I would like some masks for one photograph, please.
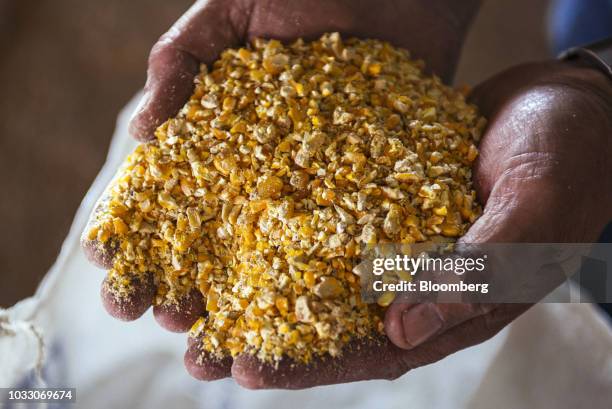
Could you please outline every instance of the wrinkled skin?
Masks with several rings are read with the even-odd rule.
[[[502,73],[478,86],[471,95],[471,99],[488,119],[489,123],[480,145],[480,156],[474,168],[475,185],[480,201],[485,204],[484,212],[461,240],[466,243],[540,242],[545,243],[573,242],[586,243],[595,241],[608,221],[612,219],[612,139],[612,84],[598,71],[571,63],[546,62],[518,66]],[[455,304],[443,305],[424,304],[415,306],[396,302],[386,314],[386,333],[397,346],[409,349],[419,344],[436,343],[440,335],[449,329],[463,328],[469,333],[494,335],[498,329],[523,312],[527,306],[518,304],[482,305]],[[500,323],[495,318],[499,313],[504,317]]]
[[[570,63],[546,62],[516,67],[488,80],[475,89],[471,98],[489,120],[480,148],[481,152],[474,169],[476,189],[485,212],[462,239],[467,243],[506,242],[588,242],[596,240],[600,231],[612,217],[612,84],[596,70]],[[150,140],[155,128],[178,111],[192,92],[192,80],[200,62],[211,63],[223,48],[239,45],[252,37],[291,39],[299,37],[316,38],[323,32],[338,31],[345,35],[383,39],[412,51],[414,55],[424,59],[432,71],[447,79],[451,78],[465,31],[475,8],[467,4],[459,11],[449,2],[394,1],[376,2],[377,12],[372,14],[368,1],[314,1],[288,2],[270,1],[219,1],[197,2],[154,47],[151,53],[145,96],[130,124],[130,133],[139,140]],[[191,339],[184,359],[188,371],[197,379],[210,380],[233,376],[238,383],[249,388],[283,388],[292,389],[370,379],[394,379],[410,370],[439,360],[455,352],[487,340],[530,307],[522,304],[413,304],[396,302],[387,311],[385,322],[386,337],[350,344],[339,359],[319,359],[307,366],[284,361],[275,369],[248,356],[218,361],[202,353],[198,340]],[[185,331],[203,311],[203,306],[190,295],[177,306],[156,306],[153,311],[157,321],[170,331]],[[151,300],[149,287],[140,292],[147,298],[145,302],[132,299],[109,302],[103,286],[104,304],[111,315],[126,320],[137,319]],[[91,260],[108,267],[108,260],[100,260],[88,242],[83,244]],[[432,38],[444,47],[431,47]]]

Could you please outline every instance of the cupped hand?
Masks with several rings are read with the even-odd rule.
[[[593,240],[598,230],[610,217],[610,187],[609,136],[603,133],[612,128],[609,122],[612,92],[595,70],[556,63],[545,63],[516,68],[486,82],[475,91],[473,98],[490,121],[475,172],[478,193],[485,206],[484,214],[463,239],[471,243],[509,241],[548,242]],[[425,59],[430,69],[448,79],[453,72],[464,28],[471,15],[447,13],[448,19],[443,21],[421,2],[384,2],[308,1],[275,6],[275,1],[213,1],[198,1],[155,46],[151,54],[145,96],[129,126],[132,135],[141,140],[151,139],[154,129],[178,111],[192,91],[192,80],[201,62],[211,63],[225,47],[240,45],[252,37],[291,39],[299,37],[312,38],[329,31],[338,31],[342,34],[383,39],[412,51],[415,56]],[[357,341],[348,346],[340,359],[319,359],[307,366],[285,360],[276,368],[263,364],[248,356],[218,360],[204,354],[197,340],[191,340],[184,362],[193,376],[206,380],[232,376],[242,385],[253,388],[298,388],[369,379],[394,379],[411,369],[437,361],[454,352],[488,339],[529,307],[525,305],[407,304],[398,303],[391,306],[386,317],[387,338]],[[145,278],[134,284],[135,293],[118,297],[108,290],[114,285],[108,278],[103,285],[102,298],[110,315],[127,320],[136,319],[150,307],[155,293],[154,282]],[[189,296],[177,304],[156,306],[153,313],[160,324],[173,331],[185,331],[205,311],[198,298]],[[84,246],[91,260],[108,269],[112,264],[113,250],[85,241]],[[435,38],[444,47],[433,47],[428,38]],[[602,199],[594,201],[593,197],[600,194]]]
[[[305,0],[288,2],[280,0],[198,0],[154,46],[149,57],[148,76],[143,98],[130,124],[130,132],[137,139],[145,141],[152,139],[154,130],[169,118],[175,115],[188,99],[193,89],[193,79],[201,63],[209,64],[215,61],[223,49],[242,45],[255,38],[272,38],[284,41],[292,41],[299,38],[312,40],[327,32],[338,32],[345,37],[371,38],[388,41],[394,45],[411,51],[414,56],[427,62],[427,67],[446,81],[451,79],[469,23],[478,8],[479,0],[462,1],[461,5],[451,0]]]
[[[475,185],[480,199],[485,205],[483,214],[460,241],[467,243],[589,243],[595,241],[612,216],[612,82],[597,70],[567,62],[545,62],[518,66],[502,73],[483,83],[473,91],[471,98],[489,122],[479,148],[480,156],[474,168]],[[527,304],[420,304],[396,303],[389,308],[386,317],[386,333],[394,344],[406,350],[408,355],[418,355],[420,347],[428,346],[444,356],[491,337],[528,308]],[[467,343],[460,339],[447,343],[445,336],[450,332],[468,334]],[[541,288],[548,283],[535,282],[539,279],[534,273],[532,286]]]
[[[475,168],[475,185],[481,201],[485,204],[484,213],[461,240],[467,243],[516,242],[593,242],[606,222],[612,219],[612,173],[610,136],[612,128],[612,87],[600,73],[592,69],[568,63],[548,62],[516,67],[485,82],[474,90],[472,99],[490,120],[480,146],[480,155]],[[248,355],[219,362],[206,356],[201,350],[198,340],[191,341],[185,360],[188,370],[199,379],[214,379],[232,375],[240,384],[253,388],[299,388],[369,379],[393,379],[414,368],[434,362],[450,354],[488,339],[530,307],[524,304],[408,304],[399,302],[392,305],[387,312],[385,327],[387,338],[357,341],[349,345],[339,359],[319,359],[307,366],[285,360],[276,368],[262,364]]]
[[[513,68],[485,82],[476,88],[470,97],[490,120],[480,145],[480,156],[474,169],[475,185],[479,198],[485,205],[483,214],[460,241],[467,243],[586,243],[595,241],[607,222],[612,218],[612,85],[607,77],[596,70],[571,63],[546,62],[523,65]],[[308,367],[285,362],[277,369],[261,364],[249,357],[239,357],[234,363],[232,374],[241,384],[256,388],[296,388],[369,379],[394,379],[415,368],[435,362],[453,353],[491,338],[529,308],[530,304],[440,304],[428,303],[414,304],[395,302],[386,312],[385,331],[388,338],[363,341],[350,345],[340,359],[316,361]]]
[[[202,63],[211,64],[225,48],[240,46],[255,38],[274,38],[287,41],[318,38],[322,33],[338,31],[344,37],[352,36],[385,40],[411,51],[414,57],[425,60],[428,69],[448,81],[452,76],[469,23],[478,8],[479,0],[470,0],[460,5],[451,0],[382,0],[310,0],[291,2],[276,0],[199,0],[193,5],[154,46],[150,54],[145,93],[129,125],[131,135],[141,141],[151,140],[155,129],[170,117],[174,116],[187,100],[193,89],[193,79]],[[336,367],[347,368],[344,376],[326,363],[314,363],[306,368],[282,362],[279,370],[271,371],[246,357],[235,359],[218,360],[208,357],[199,350],[200,343],[191,341],[186,357],[186,365],[193,375],[201,379],[216,379],[230,375],[232,371],[239,382],[252,387],[300,387],[362,379],[366,377],[386,378],[394,375],[385,370],[378,374],[366,373],[358,365],[360,361],[352,356],[370,357],[372,365],[383,355],[366,353],[375,343],[377,352],[384,346],[395,352],[400,352],[386,338],[352,346],[341,362],[333,361]],[[135,320],[145,313],[154,301],[156,289],[152,276],[136,276],[129,285],[133,291],[125,292],[120,278],[109,275],[103,283],[101,292],[103,304],[111,315],[122,320]],[[156,305],[153,310],[156,320],[166,329],[177,332],[185,332],[205,312],[199,295],[190,293],[176,303]],[[116,250],[85,237],[82,243],[86,254],[93,263],[105,269],[111,269]],[[396,361],[392,352],[386,354],[390,361]],[[103,199],[98,207],[100,212],[105,208]],[[96,211],[91,219],[96,220]]]

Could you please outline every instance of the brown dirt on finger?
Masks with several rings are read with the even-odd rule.
[[[97,237],[92,237],[92,229],[97,223],[99,215],[106,211],[109,199],[107,188],[100,199],[96,203],[94,208],[89,218],[87,225],[82,234],[80,242],[82,248],[88,260],[93,264],[105,270],[110,270],[113,266],[115,256],[117,252],[117,246],[114,241],[108,240],[103,243]]]
[[[156,291],[152,276],[149,274],[144,276],[132,276],[128,277],[112,275],[107,276],[104,280],[101,287],[101,296],[103,305],[108,313],[115,318],[125,321],[132,321],[143,315],[152,304]]]
[[[153,311],[156,321],[164,328],[173,332],[187,332],[192,326],[205,312],[205,307],[202,295],[199,291],[195,290],[177,300],[172,299],[154,307]]]
[[[101,243],[96,240],[90,240],[85,237],[81,238],[81,246],[88,260],[93,264],[102,269],[109,270],[113,267],[113,261],[117,250],[116,247],[109,243],[106,245]]]
[[[217,358],[202,349],[202,339],[189,337],[188,348],[184,357],[184,363],[187,370],[191,376],[199,380],[205,381],[209,381],[221,379],[231,376],[231,371],[233,359],[231,357]]]
[[[398,358],[404,351],[396,347],[385,336],[377,336],[373,338],[355,340],[346,346],[341,356],[333,358],[328,355],[317,357],[307,364],[300,363],[284,357],[277,365],[262,362],[252,355],[242,355],[236,358],[232,367],[232,375],[240,385],[250,389],[302,389],[322,385],[352,382],[373,379],[394,379],[406,372],[401,365],[402,361]]]

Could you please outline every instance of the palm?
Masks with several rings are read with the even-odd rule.
[[[598,190],[597,185],[607,180],[607,186],[612,186],[609,174],[600,174],[607,160],[605,149],[601,149],[602,135],[589,125],[596,120],[602,108],[589,89],[581,89],[577,81],[566,73],[573,68],[544,63],[521,66],[510,70],[480,85],[474,92],[473,99],[489,119],[489,125],[480,145],[480,157],[476,165],[474,177],[480,198],[486,203],[484,215],[473,227],[464,239],[468,242],[496,241],[501,242],[525,241],[536,242],[588,242],[596,239],[600,228],[606,221],[607,210],[601,207],[593,213],[592,193]],[[596,222],[589,220],[577,220],[577,215],[594,217]],[[599,174],[604,180],[593,177]]]
[[[589,126],[603,111],[566,77],[562,69],[550,76],[555,64],[520,67],[486,82],[475,91],[474,99],[490,122],[480,147],[481,153],[474,174],[480,199],[486,204],[484,213],[463,239],[468,242],[515,241],[531,242],[592,241],[598,229],[610,214],[607,205],[612,202],[612,174],[597,175],[601,169],[610,169],[605,150],[601,149],[602,135]],[[452,76],[462,38],[472,13],[439,19],[442,0],[432,2],[387,0],[383,2],[336,0],[322,2],[311,0],[287,3],[275,0],[253,2],[248,0],[210,0],[197,2],[153,48],[150,59],[146,94],[130,125],[131,134],[141,140],[151,139],[155,128],[178,111],[192,92],[192,80],[201,62],[212,63],[224,48],[240,45],[254,37],[274,37],[288,41],[300,37],[311,38],[330,31],[338,31],[345,35],[379,38],[411,50],[415,56],[425,59],[431,70],[448,79]],[[202,354],[199,342],[191,342],[184,361],[192,374],[199,379],[216,379],[232,375],[244,386],[270,388],[295,388],[368,379],[392,379],[413,368],[439,360],[452,353],[488,339],[524,311],[526,306],[508,306],[484,310],[461,304],[436,306],[441,316],[458,318],[444,323],[443,331],[420,345],[408,348],[403,333],[407,305],[393,304],[387,312],[386,327],[388,338],[349,347],[340,360],[315,362],[308,366],[283,363],[277,368],[267,367],[247,356],[219,361]],[[117,304],[102,291],[110,314],[123,319],[136,319],[150,306],[153,294],[151,283],[140,283],[133,298]],[[203,309],[187,299],[180,309],[158,306],[153,310],[157,319],[166,329],[185,331]],[[113,261],[110,253],[96,253],[96,248],[84,242],[91,259],[106,267]],[[596,204],[590,200],[590,193],[599,186],[608,186],[607,196]],[[594,214],[593,220],[576,220],[576,215]],[[446,46],[432,48],[432,40]],[[576,166],[576,158],[584,159]]]

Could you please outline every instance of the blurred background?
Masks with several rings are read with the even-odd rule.
[[[188,0],[107,0],[103,1],[61,0],[0,0],[0,214],[2,218],[0,225],[0,307],[6,307],[31,294],[56,257],[79,203],[103,163],[118,112],[144,83],[148,51],[154,42],[193,3]],[[468,38],[456,78],[457,84],[474,84],[504,68],[523,61],[545,58],[553,55],[546,22],[549,8],[548,0],[497,0],[485,2]]]

